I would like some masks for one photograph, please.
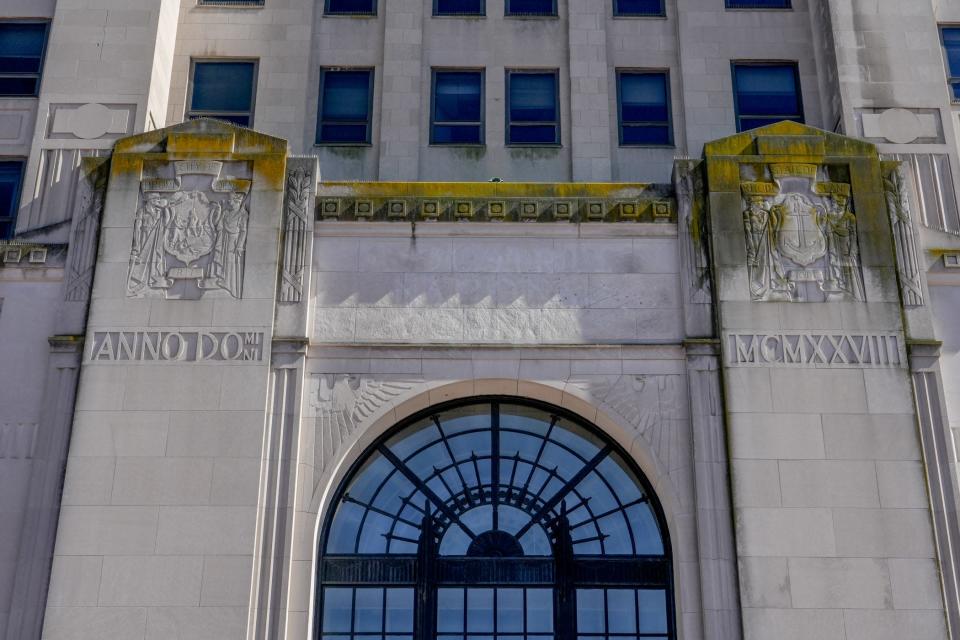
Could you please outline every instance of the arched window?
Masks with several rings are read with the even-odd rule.
[[[590,426],[559,409],[514,399],[496,398],[436,407],[403,423],[363,455],[335,496],[335,508],[322,529],[316,626],[318,640],[630,640],[675,638],[670,548],[660,508],[646,481],[616,445]]]

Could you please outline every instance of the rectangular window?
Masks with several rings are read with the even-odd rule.
[[[665,16],[665,12],[663,0],[613,0],[613,15],[619,17]]]
[[[556,0],[505,0],[505,15],[510,16],[553,16],[557,15],[557,9]]]
[[[3,21],[0,24],[0,96],[38,96],[49,22]]]
[[[737,131],[745,131],[785,120],[803,123],[804,121],[797,63],[785,62],[734,62],[732,66],[737,124]]]
[[[672,142],[669,83],[668,73],[663,71],[617,71],[620,136],[620,146],[670,146]]]
[[[376,15],[377,11],[377,7],[376,0],[326,0],[325,7],[325,14],[332,15]]]
[[[431,144],[484,144],[483,120],[483,72],[478,70],[435,70],[433,76],[431,135]]]
[[[543,72],[507,70],[506,80],[507,88],[506,121],[506,144],[511,145],[560,145],[560,126],[558,96],[558,73],[554,71]]]
[[[485,4],[484,0],[434,0],[434,16],[481,16],[485,15]]]
[[[257,65],[255,61],[219,60],[215,61],[193,61],[190,97],[187,119],[210,117],[231,122],[243,126],[252,126],[254,101],[256,89]]]
[[[731,9],[791,9],[791,0],[726,0],[726,8]]]
[[[371,140],[371,122],[373,83],[373,69],[361,69],[339,70],[326,69],[321,72],[321,83],[316,143],[321,144],[369,144]]]
[[[960,102],[960,26],[945,26],[941,28],[941,39],[944,51],[944,56],[947,68],[948,82],[950,88],[951,100],[955,102]]]
[[[15,161],[0,161],[0,240],[4,240],[12,237],[14,233],[22,180],[24,164],[21,160]]]

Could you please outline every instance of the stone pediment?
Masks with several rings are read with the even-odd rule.
[[[789,155],[805,157],[816,156],[877,156],[877,149],[875,145],[861,140],[833,133],[807,125],[789,121],[783,121],[707,143],[704,148],[704,156],[730,156]]]
[[[223,121],[206,118],[201,118],[173,125],[168,127],[123,138],[117,141],[114,148],[114,154],[188,153],[282,154],[287,152],[287,141]]]

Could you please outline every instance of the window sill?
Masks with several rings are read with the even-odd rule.
[[[664,13],[662,14],[616,14],[612,15],[612,19],[616,20],[620,19],[627,20],[667,20],[668,16]]]
[[[359,142],[355,143],[347,142],[315,142],[313,146],[316,148],[335,148],[339,147],[341,148],[345,147],[350,148],[370,148],[374,145],[369,142]]]
[[[544,148],[559,149],[563,147],[562,143],[513,143],[507,142],[504,147],[517,149],[528,148]]]
[[[529,20],[559,20],[559,14],[505,14],[504,19]]]
[[[323,18],[341,18],[372,19],[376,19],[379,15],[375,13],[324,13]]]
[[[676,149],[676,145],[674,143],[661,145],[656,145],[650,144],[646,145],[638,144],[624,144],[620,143],[617,148],[630,149],[638,149],[661,150],[669,150]]]
[[[484,143],[440,143],[431,142],[427,145],[434,148],[462,148],[481,149],[485,149],[487,145]]]

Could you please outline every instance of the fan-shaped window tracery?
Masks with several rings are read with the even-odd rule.
[[[501,398],[436,408],[401,426],[368,451],[339,491],[331,521],[325,529],[319,566],[318,639],[331,640],[636,640],[643,638],[674,639],[669,549],[659,507],[646,482],[615,446],[589,426],[558,410]]]

